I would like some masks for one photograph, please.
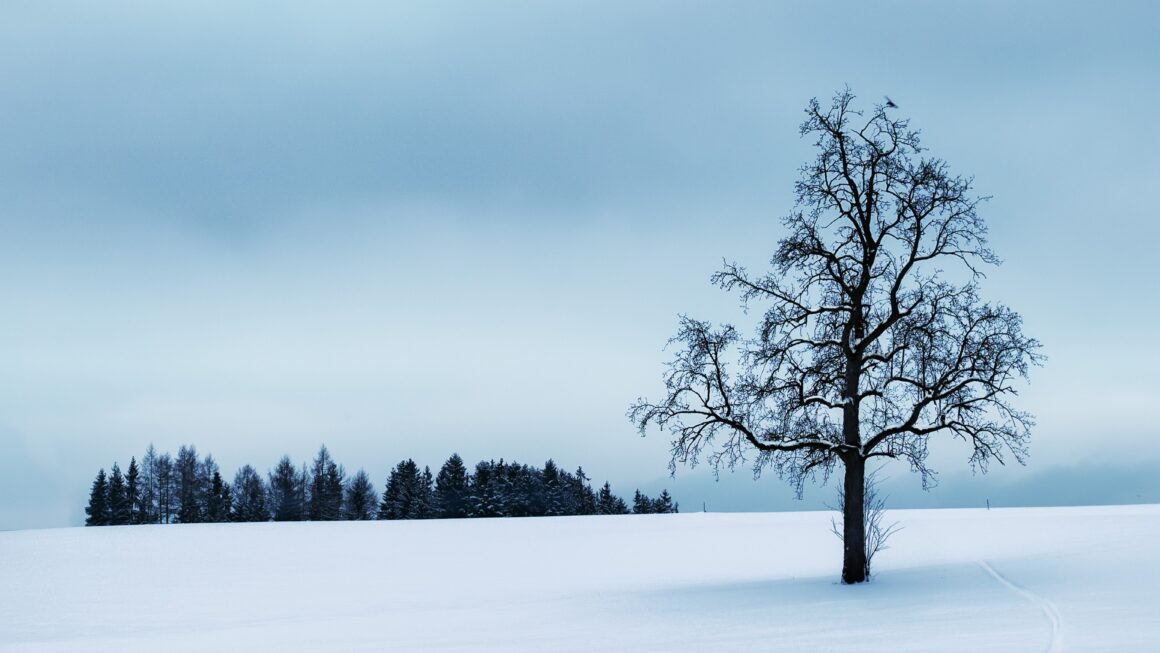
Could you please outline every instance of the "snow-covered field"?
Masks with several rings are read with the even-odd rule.
[[[853,588],[838,585],[839,543],[829,531],[829,513],[709,514],[407,522],[314,523],[81,528],[0,533],[0,651],[407,651],[411,650],[642,651],[1160,651],[1160,505],[1116,507],[893,511],[904,528],[878,558],[874,582]]]

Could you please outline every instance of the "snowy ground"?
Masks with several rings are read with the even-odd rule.
[[[826,513],[705,514],[449,521],[164,526],[0,532],[0,651],[207,651],[212,650],[353,651],[422,650],[831,651],[1160,651],[1160,505],[1119,507],[895,511],[904,528],[878,558],[874,582],[853,588],[836,584],[840,552]]]

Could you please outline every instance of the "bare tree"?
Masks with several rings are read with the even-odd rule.
[[[867,112],[856,110],[849,89],[837,94],[828,109],[812,99],[800,134],[816,138],[817,159],[801,168],[794,211],[782,221],[788,233],[779,243],[767,274],[756,276],[737,264],[727,264],[711,280],[722,289],[739,292],[743,307],[764,307],[754,336],[745,338],[731,325],[716,326],[684,316],[673,342],[681,345],[665,372],[666,396],[656,403],[640,398],[628,411],[643,435],[651,424],[672,434],[672,464],[697,464],[703,455],[716,470],[752,460],[755,475],[769,467],[798,486],[818,473],[825,477],[841,462],[845,494],[843,583],[866,581],[864,498],[866,462],[876,457],[905,460],[929,486],[933,472],[925,465],[932,436],[959,437],[971,446],[970,464],[985,472],[989,460],[1003,463],[1007,454],[1022,464],[1034,418],[1010,405],[1016,382],[1040,361],[1038,342],[1023,335],[1020,316],[1005,306],[982,302],[977,293],[983,266],[999,263],[986,242],[986,227],[976,211],[981,199],[972,194],[971,180],[951,173],[944,161],[926,156],[907,120],[890,118],[882,104]]]

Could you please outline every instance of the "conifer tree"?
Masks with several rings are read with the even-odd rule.
[[[373,485],[365,471],[360,469],[352,479],[345,491],[345,501],[343,513],[344,518],[348,520],[369,520],[374,518],[377,499]]]
[[[210,502],[214,502],[216,509],[220,512],[222,508],[222,491],[220,487],[227,487],[223,481],[217,492],[216,496],[212,493],[213,478],[215,474],[220,475],[219,467],[211,454],[207,454],[197,465],[196,481],[195,486],[196,499],[202,521],[211,522],[215,520],[210,517]],[[228,500],[224,505],[228,515]],[[224,491],[228,494],[228,488]]]
[[[195,447],[191,445],[182,445],[179,450],[175,463],[175,470],[177,478],[177,496],[178,502],[177,517],[178,523],[196,523],[204,520],[203,516],[202,493],[199,487],[200,475],[198,454]]]
[[[574,498],[574,510],[568,514],[581,515],[591,515],[596,514],[596,495],[588,483],[589,479],[581,467],[578,467],[573,480],[570,481],[572,493]]]
[[[231,520],[239,522],[261,522],[270,520],[270,514],[267,505],[266,489],[261,477],[250,465],[246,465],[237,472],[233,483]]]
[[[288,456],[283,456],[276,467],[269,475],[269,503],[273,513],[273,521],[300,521],[303,516],[301,477]]]
[[[550,457],[544,464],[544,468],[539,475],[541,479],[541,509],[540,514],[548,516],[567,515],[566,500],[564,494],[564,486],[560,484],[560,469]]]
[[[420,473],[416,464],[411,458],[399,463],[390,473],[379,510],[379,519],[397,520],[402,519],[417,519],[426,517],[424,511],[429,502],[425,497],[424,486],[430,478],[429,470],[425,475]]]
[[[141,484],[139,518],[139,523],[155,523],[159,522],[158,499],[158,458],[153,444],[150,443],[141,464]]]
[[[511,516],[510,502],[512,502],[510,478],[508,466],[502,457],[498,462],[493,464],[493,469],[489,479],[489,492],[491,508],[493,515],[499,517]]]
[[[504,505],[502,495],[500,497],[498,476],[503,464],[502,460],[497,464],[494,460],[477,462],[471,479],[469,501],[469,517],[498,517],[503,516]]]
[[[167,524],[173,522],[176,515],[177,500],[176,495],[176,476],[174,472],[174,465],[172,457],[167,451],[157,459],[157,478],[159,509],[159,523]]]
[[[137,524],[142,523],[142,512],[140,504],[139,481],[140,472],[134,456],[131,461],[125,477],[125,491],[129,512],[128,524]]]
[[[435,509],[434,490],[434,481],[432,473],[429,466],[425,466],[423,473],[419,478],[418,497],[416,509],[414,518],[421,519],[429,519],[437,517]]]
[[[316,521],[336,520],[341,518],[343,498],[343,478],[345,474],[330,456],[327,448],[323,445],[313,463],[312,476],[310,487],[309,518]]]
[[[324,517],[329,520],[337,520],[342,518],[342,514],[344,499],[345,480],[346,476],[344,467],[332,461],[327,466],[324,488],[326,488],[327,500],[324,505]]]
[[[623,499],[614,495],[611,490],[610,485],[607,481],[597,494],[597,514],[608,515],[615,515],[628,514],[629,511]]]
[[[637,489],[634,495],[633,502],[633,514],[650,514],[654,512],[654,503],[652,499],[642,493]]]
[[[305,520],[309,519],[309,501],[310,497],[309,492],[311,481],[310,472],[304,460],[299,470],[297,479],[298,499],[298,504],[300,508],[297,520]]]
[[[108,487],[109,525],[129,525],[130,513],[130,506],[126,493],[124,478],[118,464],[114,463],[109,480]]]
[[[439,474],[435,478],[435,511],[436,515],[445,519],[456,519],[467,516],[470,489],[467,468],[457,453],[453,453],[439,470]]]
[[[91,490],[89,504],[85,511],[87,516],[85,526],[102,526],[109,525],[111,518],[109,503],[108,484],[106,473],[102,467],[93,483]]]
[[[540,516],[544,515],[543,498],[543,488],[540,470],[513,461],[506,470],[506,489],[508,497],[508,516],[522,517],[527,516]]]
[[[205,522],[217,523],[229,521],[231,509],[231,494],[229,486],[224,483],[219,470],[215,469],[212,474],[206,500]]]
[[[671,496],[667,491],[667,489],[663,489],[661,494],[653,502],[652,512],[660,514],[674,513],[679,512],[678,508],[679,506],[673,503]]]
[[[327,447],[323,444],[313,462],[312,477],[310,483],[310,497],[307,508],[308,518],[313,521],[324,520],[324,505],[327,499],[327,489],[325,476],[327,464],[332,462]]]

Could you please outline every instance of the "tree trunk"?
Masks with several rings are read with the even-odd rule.
[[[842,578],[843,584],[853,584],[868,581],[865,542],[864,496],[865,482],[865,459],[857,452],[852,452],[844,460],[845,471],[843,513],[843,538],[844,552]]]
[[[860,434],[859,375],[862,365],[861,357],[851,353],[846,360],[843,421],[843,442],[850,447],[841,458],[845,468],[843,495],[843,545],[844,549],[842,579],[843,584],[861,583],[867,581],[867,571],[865,543],[865,459],[862,452],[862,443]],[[862,329],[855,325],[854,332],[859,339],[863,336]]]

